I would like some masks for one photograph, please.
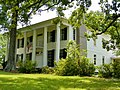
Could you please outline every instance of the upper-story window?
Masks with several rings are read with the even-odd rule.
[[[61,40],[67,40],[67,27],[61,30],[61,37],[60,35]]]
[[[24,38],[20,39],[17,40],[18,44],[17,42],[17,48],[23,48],[24,46]]]
[[[48,42],[55,42],[55,30],[51,31],[53,32],[48,32],[48,40],[47,38]]]
[[[33,39],[33,36],[31,36],[27,38],[27,45],[32,43]]]
[[[94,54],[94,65],[96,65],[96,54]]]
[[[42,48],[43,44],[43,34],[38,34],[37,37],[37,46],[41,46]]]
[[[93,38],[94,46],[96,46],[96,38]]]

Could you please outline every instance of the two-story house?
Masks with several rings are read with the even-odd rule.
[[[28,60],[35,60],[37,64],[37,68],[40,68],[44,66],[54,67],[54,61],[58,62],[60,58],[65,58],[67,54],[65,51],[66,50],[66,46],[70,39],[71,40],[76,40],[76,38],[78,38],[77,34],[75,30],[73,30],[72,26],[69,24],[68,23],[66,19],[62,19],[60,23],[54,24],[53,21],[57,18],[53,18],[53,19],[48,20],[32,25],[18,29],[20,32],[21,30],[21,35],[18,36],[16,41],[16,61],[21,60],[23,61]],[[112,52],[108,52],[102,48],[102,38],[105,36],[101,35],[97,37],[99,38],[94,41],[95,40],[90,39],[90,41],[87,41],[86,37],[84,37],[84,32],[90,32],[85,29],[84,25],[83,24],[80,28],[80,40],[81,48],[87,50],[87,57],[91,59],[91,63],[92,62],[96,65],[100,65],[102,64],[112,62],[110,61],[111,53]]]

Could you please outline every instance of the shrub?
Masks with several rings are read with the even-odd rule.
[[[112,64],[105,64],[98,67],[98,73],[100,77],[109,78],[111,78],[113,74],[113,71]]]
[[[30,61],[31,60],[27,60],[24,62],[20,61],[19,63],[18,61],[18,71],[21,73],[34,73],[36,70],[36,62]]]
[[[94,74],[95,70],[95,68],[94,64],[89,62],[89,59],[84,56],[83,57],[82,55],[81,60],[79,64],[79,75],[82,76],[92,76],[90,75]]]
[[[44,67],[42,67],[42,73],[47,74],[53,74],[54,72],[54,68],[53,68],[46,66]]]
[[[112,64],[113,68],[113,77],[118,78],[120,78],[120,63],[119,62],[115,62]]]
[[[59,61],[56,65],[55,69],[55,73],[58,75],[67,76],[72,76],[76,75],[85,76],[83,75],[87,76],[91,76],[91,74],[93,74],[95,70],[95,68],[93,64],[89,63],[89,61],[86,57],[81,55],[79,49],[74,41],[70,41],[67,46],[67,55],[66,59],[63,59],[59,60]]]

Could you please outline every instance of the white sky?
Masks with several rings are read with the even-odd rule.
[[[33,24],[46,20],[56,17],[57,17],[56,11],[51,11],[47,12],[49,11],[45,11],[40,14],[42,15],[34,15],[32,19],[31,20],[31,24]],[[92,0],[92,6],[88,9],[90,10],[97,11],[95,10],[100,10],[100,8],[98,4],[99,0]],[[70,15],[71,14],[69,10],[68,10],[66,11],[65,12],[65,16],[68,18]]]

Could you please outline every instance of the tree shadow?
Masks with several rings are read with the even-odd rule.
[[[0,77],[0,90],[63,90],[67,89],[72,90],[77,90],[75,89],[79,90],[83,89],[88,90],[119,90],[120,88],[120,84],[119,80],[102,79],[97,78],[99,79],[84,77],[68,77],[64,76],[66,77],[56,76],[53,76],[49,77],[39,77],[35,78],[25,77]]]

